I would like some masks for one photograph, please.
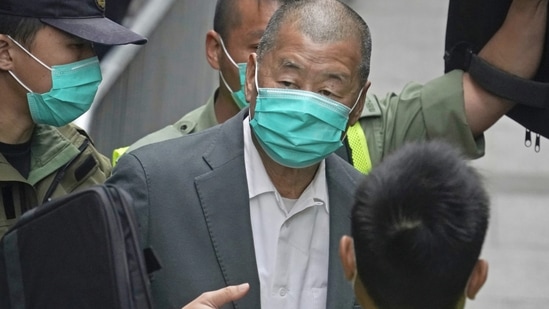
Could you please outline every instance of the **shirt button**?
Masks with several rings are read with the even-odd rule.
[[[287,292],[288,291],[284,288],[281,288],[279,291],[280,296],[284,297],[285,295],[286,297]]]

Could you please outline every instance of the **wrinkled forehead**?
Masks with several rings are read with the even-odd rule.
[[[354,75],[358,75],[362,60],[360,49],[360,39],[351,35],[337,39],[331,40],[322,40],[316,39],[305,33],[291,23],[284,23],[273,40],[273,47],[265,51],[261,61],[266,65],[271,66],[278,66],[284,64],[292,63],[305,69],[331,68],[331,70],[340,72],[354,79]]]

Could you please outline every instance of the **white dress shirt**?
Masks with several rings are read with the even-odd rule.
[[[252,229],[260,284],[262,309],[326,309],[329,251],[329,209],[324,159],[321,163],[313,180],[297,200],[282,198],[271,181],[264,167],[259,154],[252,141],[248,116],[244,121],[244,129],[245,163],[249,194]]]

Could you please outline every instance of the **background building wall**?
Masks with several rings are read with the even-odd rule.
[[[135,56],[112,85],[102,85],[103,88],[110,86],[99,101],[96,101],[88,126],[89,132],[99,150],[105,154],[110,154],[114,148],[129,145],[141,137],[176,121],[183,115],[206,102],[212,92],[217,75],[209,66],[206,61],[204,49],[206,32],[213,27],[213,15],[216,2],[212,0],[204,1],[189,0],[161,1],[150,0],[142,9],[158,8],[159,3],[166,5],[167,11],[147,36],[150,41],[143,47],[123,46],[113,50],[106,57],[103,64],[107,66],[117,66],[109,56],[117,55],[115,62],[120,62],[120,53],[124,61],[124,50],[137,50]],[[135,22],[139,21],[138,15]]]

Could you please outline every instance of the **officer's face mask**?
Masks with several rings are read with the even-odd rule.
[[[27,99],[31,116],[34,122],[40,124],[45,124],[60,127],[66,125],[80,116],[89,109],[93,101],[102,78],[99,62],[97,57],[93,57],[68,64],[51,66],[51,68],[29,52],[19,43],[10,37],[11,40],[32,58],[51,72],[52,80],[52,86],[51,90],[45,93],[35,93],[28,87],[12,72],[8,71],[11,76],[24,88],[28,91],[27,95]]]
[[[233,91],[228,84],[220,69],[219,72],[220,76],[225,86],[230,92],[233,99],[237,106],[241,109],[249,105],[245,98],[244,91],[243,92],[244,87],[246,70],[247,64],[245,63],[239,63],[237,64],[229,54],[224,44],[223,39],[219,37],[223,51],[233,65],[238,69],[239,73],[240,85],[240,89],[237,91]]]
[[[352,109],[343,104],[316,93],[302,90],[271,88],[259,88],[257,78],[257,64],[256,62],[255,77],[255,82],[258,93],[253,118],[250,123],[258,142],[271,159],[284,166],[292,168],[303,168],[316,164],[342,146],[342,137],[347,127],[349,116],[357,104],[363,91],[361,90]]]

